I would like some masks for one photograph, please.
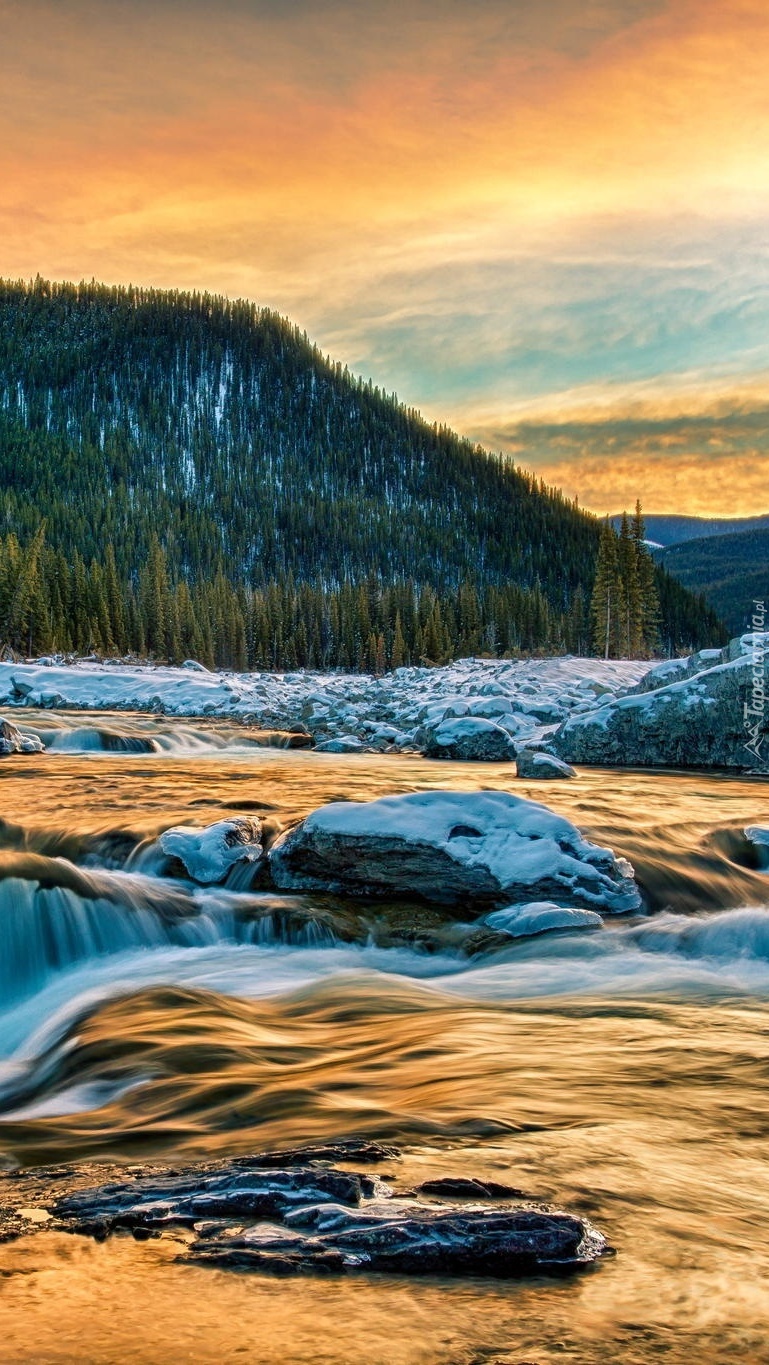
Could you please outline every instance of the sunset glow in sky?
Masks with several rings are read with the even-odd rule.
[[[647,510],[746,515],[769,511],[769,12],[766,0],[409,0],[106,0],[0,0],[0,274],[134,283],[242,294],[290,316],[333,356],[420,409],[534,469],[598,512],[617,510],[640,495]]]

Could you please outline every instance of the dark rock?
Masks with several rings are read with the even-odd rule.
[[[516,756],[517,776],[522,779],[531,780],[541,780],[568,779],[576,776],[575,770],[568,764],[554,755],[539,750],[523,747],[518,749]]]
[[[314,747],[315,742],[312,736],[303,729],[299,730],[293,729],[287,734],[284,746],[287,749],[304,749]]]
[[[24,1202],[33,1198],[40,1214],[53,1214],[48,1226],[102,1240],[122,1229],[142,1241],[176,1227],[186,1227],[195,1235],[179,1259],[194,1263],[281,1276],[378,1272],[409,1275],[481,1275],[505,1278],[551,1270],[578,1269],[608,1254],[603,1237],[581,1216],[525,1202],[519,1189],[498,1182],[457,1178],[424,1182],[416,1194],[441,1199],[440,1205],[427,1204],[412,1195],[400,1198],[383,1181],[321,1164],[330,1158],[374,1162],[399,1156],[396,1149],[376,1142],[352,1141],[257,1155],[175,1169],[146,1166],[120,1169],[121,1179],[85,1189],[81,1183],[95,1168],[62,1168],[69,1189],[41,1194],[51,1179],[37,1171],[5,1176],[5,1197],[15,1191],[14,1207],[0,1206],[0,1240],[40,1230],[24,1220]]]
[[[266,1169],[291,1167],[297,1165],[309,1165],[315,1162],[353,1161],[362,1164],[373,1164],[383,1161],[399,1160],[401,1155],[398,1147],[373,1141],[358,1139],[351,1139],[319,1146],[309,1146],[275,1152],[256,1154],[234,1159],[233,1165]]]
[[[208,1171],[195,1170],[186,1175],[141,1179],[125,1184],[111,1184],[66,1195],[54,1203],[52,1210],[57,1218],[74,1221],[77,1230],[89,1233],[95,1225],[117,1228],[155,1228],[173,1225],[193,1226],[201,1217],[280,1219],[299,1203],[327,1201],[358,1206],[364,1193],[373,1193],[372,1181],[355,1174],[316,1166],[257,1172],[231,1162]]]
[[[482,924],[465,934],[461,942],[461,952],[468,957],[473,957],[500,952],[510,947],[514,940],[509,933],[492,929]]]
[[[484,1181],[466,1178],[455,1178],[447,1177],[424,1182],[416,1188],[416,1193],[446,1199],[486,1199],[490,1200],[505,1199],[524,1199],[530,1197],[518,1188],[492,1181]]]

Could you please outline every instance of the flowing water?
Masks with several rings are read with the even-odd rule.
[[[103,1244],[46,1232],[0,1247],[2,1360],[45,1362],[287,1361],[341,1365],[520,1365],[524,1362],[769,1361],[769,872],[741,831],[748,824],[769,824],[766,783],[713,775],[585,770],[571,783],[519,783],[506,765],[435,764],[410,756],[324,755],[262,747],[234,727],[120,716],[23,714],[23,723],[46,737],[49,753],[2,761],[0,843],[0,1151],[8,1163],[118,1162],[244,1152],[361,1134],[397,1141],[405,1157],[390,1173],[404,1184],[442,1173],[506,1178],[545,1199],[588,1215],[608,1236],[619,1255],[576,1279],[498,1283],[370,1279],[283,1282],[175,1264],[175,1244],[116,1237]],[[450,916],[401,905],[360,906],[253,890],[242,868],[222,887],[201,888],[167,876],[155,839],[164,828],[251,811],[285,823],[331,800],[443,787],[511,790],[546,802],[634,863],[646,900],[646,915],[608,922],[597,932],[541,935],[489,956],[468,960],[452,944]]]

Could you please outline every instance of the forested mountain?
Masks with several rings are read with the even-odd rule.
[[[52,285],[39,280],[30,285],[0,281],[0,643],[20,648],[143,649],[165,656],[196,651],[219,663],[370,667],[373,652],[378,664],[466,652],[590,647],[589,610],[599,535],[597,523],[553,490],[420,416],[328,360],[283,318],[246,302],[95,285]],[[659,571],[662,645],[669,650],[709,642],[720,634],[716,618]]]
[[[769,603],[769,527],[747,529],[737,534],[715,535],[670,546],[656,553],[656,557],[668,571],[693,591],[703,594],[725,622],[730,633],[735,635],[751,628],[755,601]]]
[[[769,515],[746,518],[709,518],[671,514],[651,515],[645,516],[646,532],[650,541],[665,547],[712,537],[724,537],[753,530],[769,531]],[[615,529],[620,530],[621,516],[617,515],[611,519]]]

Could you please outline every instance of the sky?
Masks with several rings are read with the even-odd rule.
[[[336,359],[423,412],[531,469],[598,513],[615,512],[641,498],[646,511],[739,516],[769,512],[769,6],[762,0],[241,0],[0,0],[0,275],[144,284],[245,296],[289,316]]]

